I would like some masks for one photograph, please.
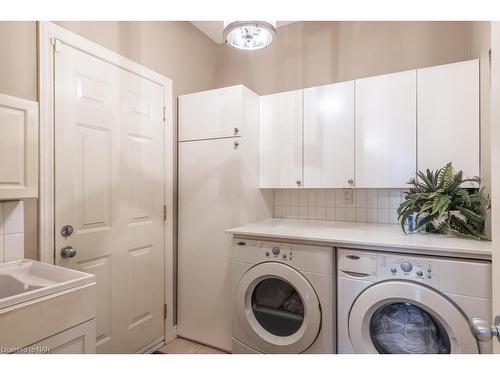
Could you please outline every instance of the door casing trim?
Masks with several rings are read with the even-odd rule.
[[[55,247],[54,206],[55,202],[54,191],[54,58],[54,41],[58,40],[72,47],[157,83],[164,87],[164,106],[166,110],[166,123],[164,129],[164,151],[165,157],[164,176],[165,182],[164,203],[167,207],[164,231],[165,271],[165,302],[167,306],[167,316],[165,320],[165,339],[167,343],[175,339],[176,335],[174,327],[173,275],[174,223],[173,210],[174,198],[174,146],[176,142],[174,130],[173,117],[172,80],[166,77],[82,37],[50,22],[40,21],[38,25],[38,87],[39,109],[39,189],[38,212],[38,245],[39,259],[45,263],[55,264]]]

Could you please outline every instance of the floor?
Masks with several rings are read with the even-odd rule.
[[[158,349],[156,353],[161,354],[229,354],[214,348],[181,338],[178,338],[170,343]]]

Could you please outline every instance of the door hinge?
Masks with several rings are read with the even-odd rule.
[[[50,41],[54,48],[54,52],[58,53],[61,52],[61,41],[55,38],[51,38]]]
[[[167,120],[167,109],[165,105],[163,108],[163,120],[166,124]]]
[[[163,207],[163,220],[166,221],[167,219],[167,207],[165,204]]]
[[[167,317],[167,304],[164,304],[164,319],[168,318]]]

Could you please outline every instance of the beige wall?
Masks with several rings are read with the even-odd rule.
[[[243,83],[259,94],[266,94],[394,72],[464,60],[476,57],[472,55],[473,23],[469,22],[300,22],[278,28],[278,37],[268,49],[250,52],[240,51],[224,46],[219,46],[219,58],[217,66],[218,81],[220,86]]]
[[[2,52],[0,59],[0,93],[20,97],[31,100],[37,101],[37,66],[36,43],[36,22],[0,22],[0,48]],[[28,199],[24,201],[25,213],[25,257],[37,259],[37,199]]]

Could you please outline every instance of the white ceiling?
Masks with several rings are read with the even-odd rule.
[[[204,33],[214,41],[218,44],[224,44],[223,35],[223,29],[224,21],[191,21],[191,23]],[[284,26],[295,22],[297,21],[277,21],[277,28]]]

